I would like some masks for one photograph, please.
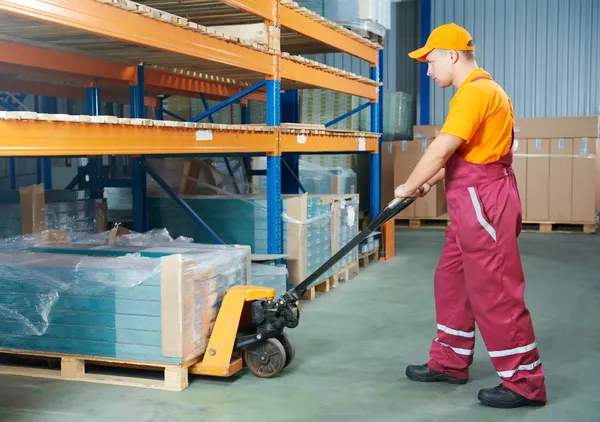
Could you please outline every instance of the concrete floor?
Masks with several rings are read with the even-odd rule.
[[[0,421],[131,421],[259,421],[268,419],[286,421],[482,421],[590,421],[599,419],[600,403],[597,384],[600,356],[600,254],[600,235],[523,234],[521,245],[527,279],[526,300],[534,320],[538,343],[546,373],[550,404],[544,408],[508,410],[489,409],[478,404],[476,396],[479,389],[496,385],[499,381],[479,336],[470,382],[462,386],[414,383],[404,377],[405,364],[425,363],[430,342],[435,333],[432,281],[432,273],[442,246],[442,231],[398,231],[397,256],[394,261],[370,266],[357,277],[305,306],[300,326],[290,332],[297,349],[296,361],[277,379],[259,379],[248,373],[234,380],[212,380],[193,378],[191,387],[180,393],[93,384],[14,377],[0,377]]]

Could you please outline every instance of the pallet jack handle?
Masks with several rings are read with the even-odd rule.
[[[367,227],[310,275],[306,279],[283,295],[282,299],[289,303],[298,301],[306,292],[318,278],[345,256],[355,247],[357,246],[374,231],[408,207],[414,202],[414,198],[395,198],[373,219]]]

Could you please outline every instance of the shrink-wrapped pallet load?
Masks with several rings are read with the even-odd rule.
[[[196,245],[185,242],[165,242],[163,238],[153,239],[151,235],[135,236],[109,245],[108,237],[100,235],[70,234],[68,241],[52,241],[32,244],[32,236],[10,239],[5,242],[0,261],[0,288],[3,292],[0,308],[2,337],[0,341],[0,349],[67,354],[179,364],[198,357],[204,352],[222,299],[231,286],[246,284],[249,273],[250,248],[235,246]]]

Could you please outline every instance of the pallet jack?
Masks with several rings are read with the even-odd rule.
[[[235,286],[227,291],[220,308],[203,359],[189,367],[189,373],[222,377],[232,376],[244,367],[244,363],[255,376],[268,378],[276,376],[294,360],[295,350],[284,328],[294,328],[299,325],[300,311],[296,304],[317,279],[382,225],[409,206],[415,200],[410,198],[395,198],[372,220],[368,226],[303,281],[275,300],[275,289],[253,285]]]

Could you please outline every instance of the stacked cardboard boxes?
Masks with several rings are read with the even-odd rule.
[[[513,164],[523,208],[523,220],[532,222],[583,223],[596,223],[596,215],[600,210],[600,159],[596,157],[600,134],[600,120],[598,116],[583,116],[579,117],[553,117],[516,119],[515,126],[514,159]],[[382,180],[382,207],[393,198],[395,187],[405,182],[428,146],[439,133],[440,126],[414,126],[414,141],[383,142],[381,152]],[[444,186],[441,182],[425,198],[419,199],[396,218],[434,218],[443,216],[447,211]]]
[[[596,152],[599,134],[599,118],[595,116],[583,116],[579,117],[518,118],[515,123],[514,166],[523,206],[523,220],[530,221],[576,223],[595,223],[596,214],[600,209],[600,198],[596,191],[600,185],[597,181],[599,176]]]
[[[414,139],[410,141],[388,142],[383,142],[381,153],[382,179],[382,207],[393,199],[395,187],[405,182],[431,143],[439,133],[440,127],[436,126],[415,126],[413,130]],[[435,185],[426,197],[420,199],[399,214],[396,218],[435,218],[444,215],[446,210],[444,183],[442,182]]]

